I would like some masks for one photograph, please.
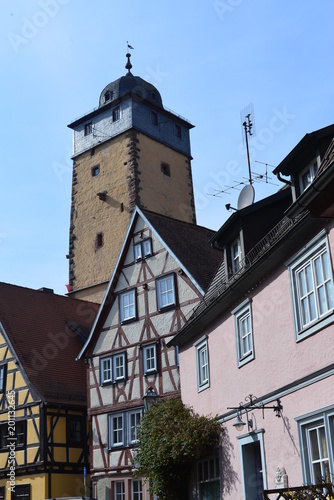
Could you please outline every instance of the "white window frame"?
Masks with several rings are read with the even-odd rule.
[[[134,289],[128,290],[119,294],[119,309],[120,323],[125,323],[131,321],[136,320],[137,316],[136,292],[135,287]],[[133,315],[130,311],[133,306]],[[130,312],[125,312],[128,308]]]
[[[169,274],[156,279],[156,289],[157,309],[160,311],[176,306],[176,286],[175,273]],[[164,304],[164,300],[165,296],[167,299]]]
[[[325,463],[328,462],[329,473],[329,477],[332,478],[334,474],[334,405],[324,408],[296,418],[298,429],[303,476],[303,482],[306,484],[315,484],[318,482],[314,474],[314,469],[313,465],[316,463],[320,464],[323,474]],[[323,428],[325,433],[325,440],[327,448],[327,457],[323,456],[319,456],[319,459],[313,459],[312,454],[310,440],[310,431],[317,431],[321,428]]]
[[[194,345],[196,353],[196,360],[197,382],[197,387],[198,393],[210,387],[210,380],[209,359],[208,340],[206,336],[198,340]]]
[[[115,500],[125,500],[125,482],[124,480],[114,481],[114,496]],[[117,489],[117,485],[121,486],[121,491],[118,492]]]
[[[231,312],[234,316],[236,337],[237,359],[238,367],[240,367],[252,360],[255,358],[254,350],[253,327],[252,314],[251,301],[252,300],[248,299],[243,302],[236,308]],[[244,327],[246,320],[248,324],[247,326],[247,330],[245,333]],[[245,350],[245,346],[246,342],[248,345],[248,350]]]
[[[154,344],[150,344],[142,346],[143,368],[144,375],[148,375],[157,373],[158,369],[157,364],[157,345],[155,342]],[[153,366],[148,367],[148,363],[150,362],[150,364],[152,360],[153,362]]]
[[[115,448],[124,447],[125,445],[125,437],[126,433],[125,424],[124,414],[119,412],[120,413],[114,413],[110,415],[109,416],[109,447],[111,448]],[[114,432],[121,432],[121,440],[118,440],[118,436],[117,435],[117,440],[114,439]],[[117,426],[116,431],[115,430],[115,419],[117,419]],[[121,422],[121,426],[119,427],[118,428],[119,422]]]
[[[295,337],[297,342],[303,339],[334,322],[333,313],[334,307],[333,288],[333,274],[330,250],[325,229],[307,244],[291,259],[286,264],[289,269],[290,282],[295,330]],[[327,276],[324,281],[317,283],[315,271],[315,261],[322,255],[327,255],[328,269]],[[300,286],[300,280],[297,279],[306,268],[310,268],[313,288],[309,288],[303,295]],[[306,321],[303,316],[305,310],[302,305],[311,303],[315,313],[315,317],[309,321]],[[321,313],[321,302],[319,298],[320,294],[325,289],[324,295],[327,302],[327,310]]]
[[[313,181],[319,167],[320,159],[319,157],[316,157],[313,161],[308,164],[299,174],[299,182],[300,194],[302,194],[310,185]],[[310,174],[310,181],[305,186],[303,183],[303,176],[308,173]]]
[[[101,386],[126,380],[126,355],[125,351],[120,353],[116,353],[107,357],[100,358],[100,382]],[[109,363],[110,367],[108,370],[110,373],[110,377],[105,379],[104,374],[105,374],[104,365]],[[119,366],[123,367],[122,373],[121,375],[117,373]],[[122,360],[122,364],[118,366],[118,360]]]
[[[233,274],[237,272],[240,268],[240,264],[242,259],[242,254],[241,239],[239,235],[231,244],[230,248],[231,258],[231,264],[232,272]],[[237,247],[237,253],[233,253],[235,252],[233,250],[236,245]]]
[[[133,480],[132,481],[132,500],[143,500],[143,487],[142,480],[140,479],[135,479]]]
[[[118,448],[130,447],[138,445],[139,441],[138,436],[138,426],[144,414],[144,407],[140,407],[129,410],[121,412],[115,412],[108,415],[108,424],[109,436],[108,440],[109,444],[109,449]],[[138,418],[138,422],[136,425],[135,436],[132,435],[133,427],[131,420],[133,418],[131,417]],[[115,425],[115,421],[117,426],[118,426],[116,432],[120,432],[121,440],[117,440],[115,441],[114,437]]]
[[[129,411],[128,414],[128,444],[130,445],[134,445],[139,443],[138,432],[138,427],[143,416],[143,409],[141,408],[137,408],[137,409]],[[131,421],[132,417],[137,418],[139,417],[139,419],[135,426],[133,426]],[[132,436],[132,432],[134,429],[135,436]]]
[[[134,259],[136,262],[147,258],[151,256],[152,256],[152,242],[151,238],[147,238],[143,240],[135,243],[134,244],[133,246],[134,250]]]

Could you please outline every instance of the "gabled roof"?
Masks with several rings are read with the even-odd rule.
[[[175,259],[183,270],[202,294],[204,294],[222,258],[222,254],[218,251],[213,249],[209,242],[215,232],[204,227],[181,221],[146,210],[136,207],[135,209],[112,276],[95,322],[88,339],[86,343],[79,354],[78,359],[82,358],[95,334],[102,325],[112,302],[112,298],[125,257],[131,241],[133,231],[138,218],[141,217],[156,235],[162,244]]]
[[[334,124],[328,126],[307,134],[301,140],[272,172],[275,174],[281,173],[284,175],[290,175],[300,168],[302,161],[308,161],[310,154],[314,155],[317,149],[321,145],[326,150],[331,139],[334,135]]]
[[[41,291],[4,283],[0,283],[0,329],[7,340],[27,378],[44,401],[48,403],[79,405],[86,405],[86,372],[84,363],[78,363],[75,359],[88,335],[98,310],[98,305],[93,303],[70,298]]]

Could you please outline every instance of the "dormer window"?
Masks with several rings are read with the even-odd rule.
[[[241,245],[240,237],[238,237],[231,245],[231,262],[232,272],[233,274],[239,270],[242,256]]]
[[[104,96],[104,101],[105,103],[111,100],[112,98],[112,93],[111,91],[107,91]]]
[[[318,169],[318,163],[317,159],[314,159],[299,175],[299,180],[300,194],[303,193],[312,182],[313,181],[315,176]]]

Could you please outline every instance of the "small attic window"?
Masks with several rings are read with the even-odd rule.
[[[151,96],[152,100],[156,101],[157,97],[156,98],[156,94],[153,90],[151,93]]]
[[[104,96],[104,101],[105,103],[111,100],[112,98],[112,93],[111,91],[107,91]]]
[[[121,108],[117,107],[113,109],[112,114],[113,122],[118,121],[120,118],[120,109]]]
[[[90,123],[86,123],[84,127],[84,135],[86,136],[92,134],[93,127],[92,126],[92,122],[88,122]]]
[[[181,139],[182,137],[182,133],[181,126],[179,124],[175,124],[175,133],[176,137]]]

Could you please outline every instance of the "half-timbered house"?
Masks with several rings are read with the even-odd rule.
[[[97,313],[97,305],[53,294],[51,289],[36,290],[0,283],[0,498],[8,500],[20,499],[31,500],[44,500],[48,498],[75,496],[85,496],[84,469],[89,474],[89,465],[85,370],[84,364],[74,361],[86,338]]]
[[[87,359],[89,404],[88,412],[92,430],[91,451],[91,475],[93,486],[93,496],[99,499],[143,500],[149,497],[142,479],[133,479],[133,451],[138,443],[137,427],[144,412],[143,398],[150,388],[160,397],[180,397],[180,386],[177,349],[165,346],[177,330],[184,324],[185,318],[201,299],[221,259],[221,253],[210,247],[209,242],[214,233],[208,229],[137,208],[134,211],[120,254],[105,296],[88,340],[78,358]]]

